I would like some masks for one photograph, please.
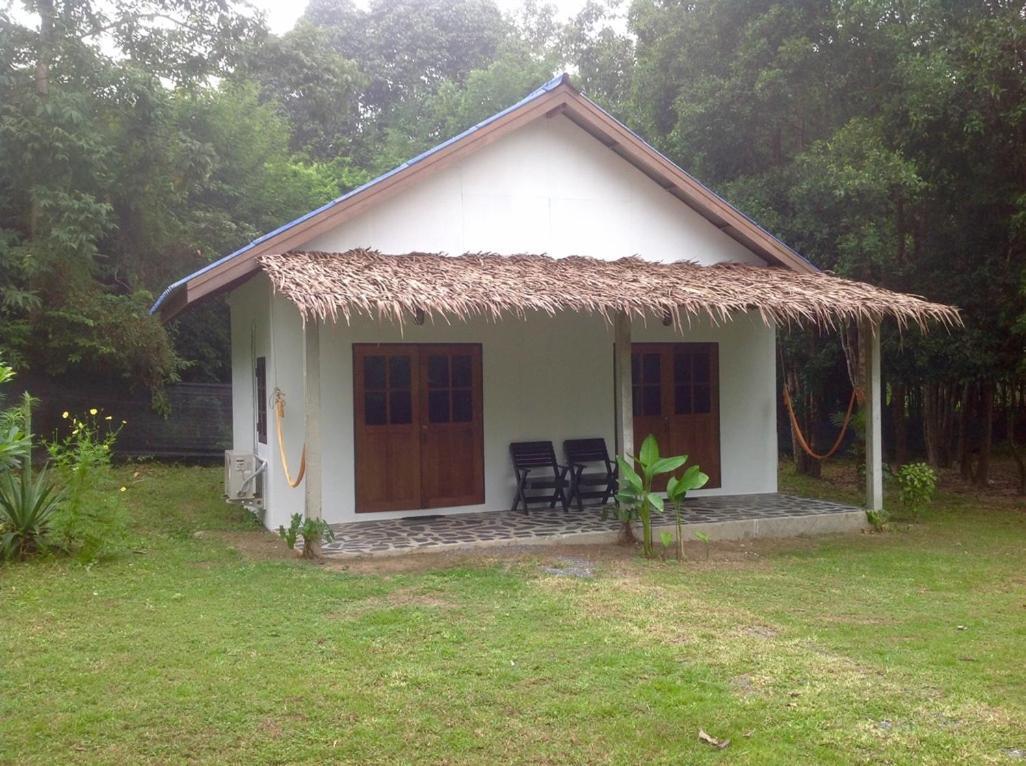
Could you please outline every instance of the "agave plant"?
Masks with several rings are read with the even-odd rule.
[[[21,559],[46,548],[54,517],[62,501],[62,496],[44,468],[34,477],[30,459],[26,457],[19,474],[8,473],[0,478],[0,559]]]
[[[621,517],[629,519],[632,514],[641,521],[643,534],[642,541],[644,555],[650,559],[654,554],[652,535],[652,513],[663,513],[666,502],[679,504],[689,490],[700,488],[706,484],[709,477],[700,471],[697,465],[689,466],[680,477],[671,476],[667,483],[665,502],[662,495],[652,489],[655,477],[676,471],[687,463],[688,455],[660,457],[657,439],[651,433],[642,443],[636,462],[640,472],[623,456],[618,456],[620,489],[617,498],[624,512]],[[678,546],[682,545],[679,512],[677,519],[678,533]]]
[[[0,560],[21,559],[47,547],[55,514],[64,499],[44,469],[34,476],[31,453],[31,398],[26,394],[20,411],[4,413],[5,425],[15,430],[8,432],[17,434],[16,445],[12,452],[16,457],[6,456],[21,467],[19,471],[12,471],[10,463],[0,466]]]

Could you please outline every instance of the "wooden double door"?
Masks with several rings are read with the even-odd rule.
[[[719,487],[721,482],[718,352],[716,343],[632,343],[632,391],[635,451],[649,434],[655,434],[663,456],[688,454],[688,465],[697,464],[710,477],[707,488]],[[659,490],[665,487],[665,476],[658,485]]]
[[[476,344],[427,345],[423,344],[354,344],[355,455],[356,509],[357,513],[423,509],[484,503],[481,346]]]

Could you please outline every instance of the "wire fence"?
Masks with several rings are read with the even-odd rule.
[[[11,406],[25,389],[39,401],[33,411],[33,430],[40,439],[49,440],[66,432],[68,422],[61,417],[64,411],[81,416],[95,408],[101,417],[111,416],[111,424],[124,424],[116,445],[115,456],[120,459],[149,457],[167,460],[202,461],[221,460],[224,450],[232,448],[232,408],[230,384],[182,383],[167,386],[166,393],[170,408],[166,416],[154,410],[149,392],[142,390],[129,390],[93,383],[73,384],[66,381],[55,382],[44,377],[20,376],[0,389],[5,406]]]

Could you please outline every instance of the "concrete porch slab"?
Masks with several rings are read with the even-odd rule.
[[[413,516],[402,519],[376,520],[334,525],[335,541],[321,545],[323,556],[334,558],[398,555],[408,553],[479,549],[498,546],[523,545],[613,543],[617,539],[619,523],[609,505],[609,518],[602,519],[600,506],[586,506],[583,512],[575,510],[533,509],[529,515],[507,511],[459,514],[429,518]],[[855,507],[826,501],[775,494],[691,498],[684,503],[685,540],[694,540],[696,533],[703,532],[712,540],[732,540],[767,537],[785,537],[852,532],[866,527],[865,511]],[[655,530],[674,532],[673,515],[667,512]]]

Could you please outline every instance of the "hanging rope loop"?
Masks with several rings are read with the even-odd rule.
[[[796,440],[806,454],[813,459],[822,461],[831,457],[840,449],[852,418],[857,397],[858,388],[853,387],[852,393],[842,425],[839,433],[830,449],[825,453],[820,454],[815,452],[801,430],[787,384],[783,388],[783,399]]]
[[[306,444],[302,449],[298,474],[293,478],[290,473],[284,441],[283,424],[285,413],[285,397],[280,388],[276,388],[274,394],[274,401],[275,421],[279,454],[285,477],[290,487],[297,488],[304,478],[306,467]]]

